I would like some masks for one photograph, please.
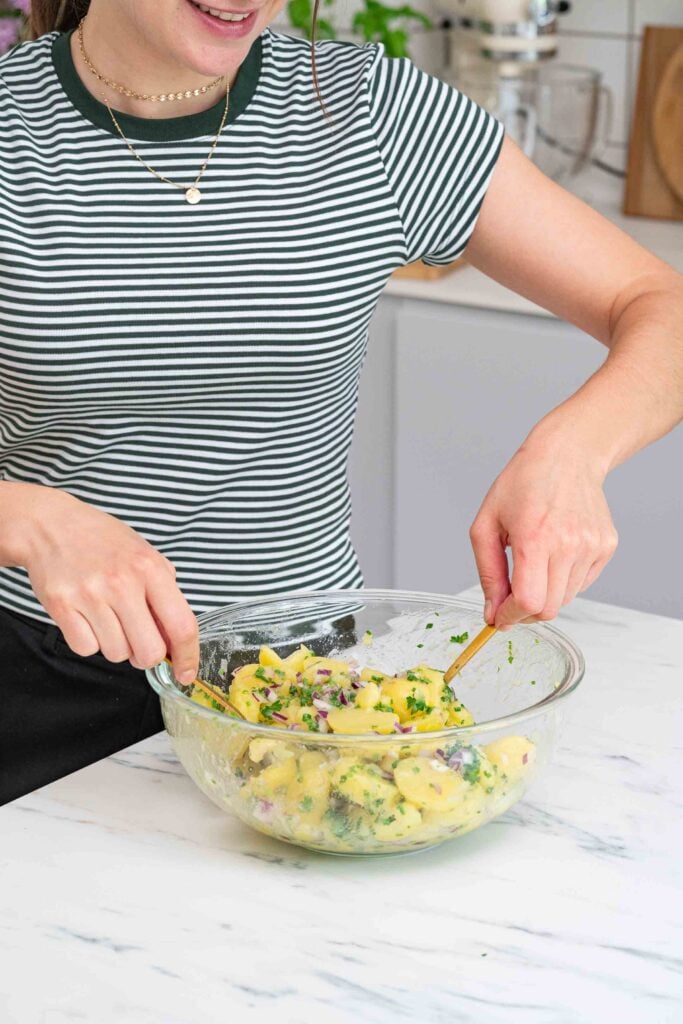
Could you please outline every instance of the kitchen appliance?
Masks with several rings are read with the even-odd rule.
[[[466,94],[495,115],[529,158],[554,180],[566,183],[576,177],[606,144],[612,118],[611,93],[601,84],[601,73],[596,69],[556,63],[553,59],[558,51],[558,16],[568,11],[570,4],[561,0],[440,0],[441,7],[456,17],[450,32],[449,58],[445,76]]]

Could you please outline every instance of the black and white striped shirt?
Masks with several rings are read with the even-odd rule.
[[[241,599],[292,590],[360,586],[363,580],[349,536],[350,505],[346,467],[369,321],[391,271],[420,257],[433,264],[447,263],[464,251],[503,141],[501,124],[457,91],[403,59],[387,59],[380,44],[318,43],[317,58],[321,90],[333,123],[326,122],[312,86],[309,43],[268,29],[255,41],[231,91],[228,120],[201,184],[202,202],[190,206],[181,190],[158,180],[131,155],[103,105],[84,86],[71,59],[70,34],[53,32],[13,48],[0,62],[0,479],[59,487],[129,523],[175,563],[181,589],[197,612]],[[204,113],[156,120],[117,114],[122,129],[145,161],[171,180],[191,184],[209,150],[224,111],[224,94]],[[0,605],[49,621],[21,568],[0,568]]]

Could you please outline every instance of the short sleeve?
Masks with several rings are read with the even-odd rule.
[[[368,44],[375,52],[368,76],[370,119],[377,143],[402,220],[408,253],[406,263],[421,259],[430,265],[445,265],[463,253],[473,231],[502,146],[504,132],[502,124],[489,113],[449,84],[419,69],[406,58],[386,58],[381,44]]]

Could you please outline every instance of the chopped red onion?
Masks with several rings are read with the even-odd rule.
[[[319,698],[313,698],[313,704],[319,711],[323,711],[328,712],[334,708],[332,704]]]
[[[318,717],[318,721],[319,731],[322,733],[327,733],[330,731],[329,726],[327,722],[321,713]]]
[[[332,674],[332,670],[319,668],[321,669],[317,669],[317,674],[324,676],[331,676]]]
[[[394,724],[394,730],[399,733],[403,734],[406,733],[410,733],[414,731],[414,727],[409,725],[403,726],[398,722]]]
[[[265,699],[263,696],[256,691],[252,691],[252,695],[254,699],[255,699],[257,703],[262,703]]]
[[[435,791],[437,794],[441,795],[442,793],[442,789],[441,785],[436,783],[432,783],[432,787]]]
[[[339,700],[343,706],[349,706],[349,700],[346,694],[343,690],[339,690]]]
[[[269,701],[274,701],[278,699],[278,695],[273,687],[280,684],[273,684],[273,686],[269,686],[265,688],[265,695]]]
[[[522,762],[525,766],[528,762],[528,753],[524,753],[523,757],[522,758]]]
[[[289,721],[288,720],[286,716],[278,712],[273,712],[271,716],[279,721],[285,722]]]
[[[327,710],[319,709],[318,710],[318,716],[324,719],[328,717],[329,712]]]
[[[393,783],[394,778],[392,773],[387,771],[383,769],[380,769],[380,773],[382,778],[388,781],[392,781]]]

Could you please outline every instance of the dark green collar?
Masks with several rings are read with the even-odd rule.
[[[216,134],[220,124],[225,104],[225,92],[221,90],[220,97],[214,105],[200,113],[161,119],[143,118],[120,112],[112,108],[124,134],[135,139],[154,141],[171,141]],[[69,41],[75,29],[55,37],[52,46],[52,58],[59,81],[72,104],[93,124],[113,134],[118,135],[107,107],[95,98],[84,85],[74,65]],[[230,94],[229,107],[226,123],[232,123],[247,106],[255,91],[260,73],[262,56],[262,41],[260,35],[253,43],[247,56],[240,67]]]

